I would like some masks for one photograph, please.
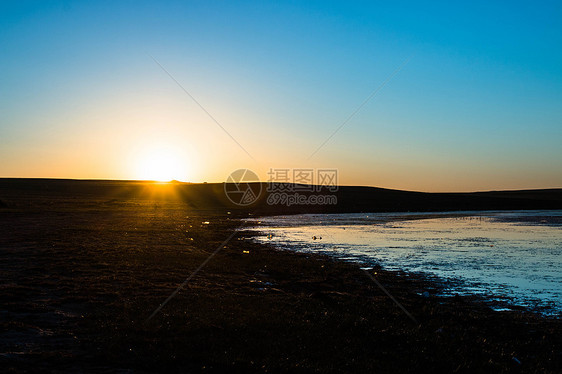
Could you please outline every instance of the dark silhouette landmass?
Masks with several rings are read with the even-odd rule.
[[[255,203],[243,207],[233,204],[226,195],[224,183],[184,183],[180,182],[162,183],[147,181],[75,180],[53,179],[27,179],[5,178],[0,180],[0,207],[6,207],[9,203],[10,196],[16,199],[23,194],[27,196],[66,196],[87,197],[99,199],[147,199],[165,201],[184,201],[190,208],[201,209],[228,209],[240,212],[253,212],[257,214],[324,213],[379,212],[409,212],[499,210],[562,209],[562,189],[548,189],[501,191],[462,193],[434,193],[406,191],[373,187],[341,186],[334,193],[325,187],[313,192],[308,191],[305,185],[287,185],[283,191],[296,192],[303,196],[318,194],[336,196],[337,204],[326,205],[268,204],[267,199],[269,195],[267,183],[261,183],[261,194]],[[255,187],[257,183],[249,183]]]
[[[474,296],[439,296],[443,281],[404,271],[386,271],[378,265],[369,273],[417,320],[413,321],[356,265],[324,256],[284,251],[251,240],[257,233],[240,229],[240,216],[308,212],[356,212],[503,209],[559,209],[562,205],[561,190],[504,191],[463,194],[433,194],[364,187],[340,187],[337,206],[270,206],[265,194],[253,206],[236,207],[225,197],[223,184],[158,183],[131,181],[86,181],[31,179],[0,179],[0,367],[2,372],[147,372],[278,373],[408,372],[423,373],[480,372],[559,373],[562,366],[562,320],[558,317],[548,317],[505,301],[506,311],[495,311],[487,299]],[[217,248],[215,256],[151,320],[146,320]]]

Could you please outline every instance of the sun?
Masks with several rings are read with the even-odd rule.
[[[185,163],[177,150],[171,147],[159,146],[157,147],[151,147],[144,150],[138,160],[137,175],[139,179],[163,182],[168,182],[174,180],[181,180],[185,181],[188,173]]]

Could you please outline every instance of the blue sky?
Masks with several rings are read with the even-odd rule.
[[[554,2],[443,3],[393,2],[227,2],[205,1],[165,2],[128,1],[114,2],[47,1],[35,2],[13,2],[0,4],[0,176],[133,179],[144,178],[142,165],[137,165],[152,148],[171,148],[177,160],[177,179],[192,181],[224,181],[231,171],[243,166],[254,170],[265,179],[268,168],[338,167],[340,183],[431,191],[464,191],[499,189],[562,187],[562,4]],[[406,60],[406,65],[311,159],[307,158],[343,121]],[[249,158],[151,59],[156,58],[255,159]]]

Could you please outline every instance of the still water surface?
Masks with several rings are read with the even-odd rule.
[[[346,260],[381,265],[386,269],[425,273],[439,277],[449,285],[447,292],[465,294],[483,294],[497,300],[509,300],[514,304],[540,309],[546,314],[557,314],[562,312],[562,211],[514,211],[510,212],[483,212],[339,214],[284,216],[260,218],[253,227],[263,233],[255,240],[270,242],[282,249],[325,253]]]

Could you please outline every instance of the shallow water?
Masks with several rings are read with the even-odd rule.
[[[280,248],[329,254],[346,260],[380,264],[386,269],[425,273],[436,276],[446,281],[448,293],[487,295],[496,300],[508,300],[512,303],[532,308],[548,314],[562,313],[562,211],[513,211],[509,212],[491,212],[342,214],[283,216],[262,218],[254,228],[264,233],[255,240],[271,242]]]

